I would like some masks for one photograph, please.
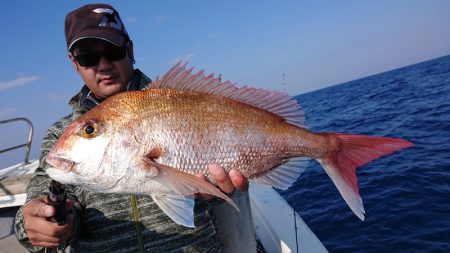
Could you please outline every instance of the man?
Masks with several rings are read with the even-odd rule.
[[[195,220],[196,228],[192,229],[177,225],[160,210],[150,197],[142,196],[129,196],[110,194],[97,194],[81,188],[66,185],[68,202],[67,207],[70,211],[67,217],[67,224],[61,226],[49,220],[55,213],[55,209],[47,203],[46,192],[51,180],[45,172],[49,165],[44,162],[48,152],[70,122],[102,102],[105,98],[124,91],[145,89],[151,80],[140,71],[133,67],[134,62],[133,45],[117,12],[112,6],[103,4],[85,5],[68,14],[65,23],[65,33],[69,57],[74,67],[85,83],[81,91],[71,99],[70,104],[73,108],[73,112],[56,123],[47,131],[42,144],[40,164],[27,188],[27,203],[17,212],[15,226],[16,234],[20,242],[30,251],[40,251],[42,247],[53,248],[66,243],[70,244],[73,251],[80,252],[170,252],[174,251],[187,252],[219,252],[222,247],[218,237],[211,204],[198,198],[195,209]],[[235,187],[241,190],[247,190],[248,184],[244,177],[237,171],[231,171],[228,176],[223,169],[211,164],[210,171],[224,192],[231,193]]]

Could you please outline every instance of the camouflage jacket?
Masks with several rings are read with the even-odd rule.
[[[71,246],[71,252],[202,252],[222,252],[222,246],[218,236],[211,204],[198,200],[195,207],[195,220],[196,228],[188,228],[178,225],[165,215],[149,196],[131,196],[108,194],[98,194],[79,187],[66,185],[68,197],[74,201],[73,213],[74,219],[74,233],[69,242]],[[49,128],[44,137],[41,149],[40,163],[27,188],[27,203],[40,195],[47,194],[50,180],[45,171],[49,165],[45,163],[45,158],[48,152],[67,126],[72,120],[86,112],[98,103],[90,94],[89,89],[85,85],[82,90],[70,100],[70,104],[73,108],[72,113],[57,122]],[[15,225],[16,236],[23,246],[33,252],[41,251],[42,247],[33,246],[28,239],[24,227],[22,208],[20,208],[16,216]],[[135,74],[129,85],[128,90],[136,90],[145,89],[151,80],[138,70],[135,70]]]

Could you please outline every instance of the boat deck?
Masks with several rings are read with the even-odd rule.
[[[19,206],[24,205],[26,198],[25,190],[31,177],[38,165],[38,160],[34,160],[27,164],[19,164],[0,170],[0,208]]]
[[[324,246],[303,220],[286,201],[283,197],[270,186],[255,184],[250,184],[249,193],[252,218],[254,230],[257,237],[261,242],[267,252],[280,252],[284,253],[305,252],[312,252],[317,253],[328,252]]]
[[[249,190],[250,207],[254,233],[264,247],[265,251],[270,253],[275,252],[289,253],[294,252],[327,252],[326,248],[292,208],[272,187],[254,184],[251,184]],[[38,166],[38,161],[35,160],[27,164],[19,164],[0,170],[0,252],[27,252],[19,243],[16,238],[12,229],[13,227],[14,216],[18,208],[25,203],[26,197],[25,191],[29,181],[33,173]]]
[[[25,203],[26,197],[25,190],[32,175],[38,165],[38,161],[35,160],[27,164],[19,164],[6,168],[0,170],[0,252],[12,252],[17,253],[28,252],[17,240],[14,234],[13,227],[14,217],[19,207]]]

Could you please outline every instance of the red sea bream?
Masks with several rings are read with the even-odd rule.
[[[186,226],[193,226],[194,193],[203,192],[222,198],[234,205],[233,201],[214,186],[214,181],[208,173],[208,165],[217,164],[226,170],[237,169],[251,181],[287,190],[306,167],[306,160],[315,159],[322,165],[351,209],[360,219],[364,219],[364,208],[359,192],[355,169],[375,159],[414,145],[406,140],[339,133],[318,133],[308,130],[304,125],[304,116],[296,100],[281,92],[245,87],[239,88],[229,82],[223,82],[211,75],[205,76],[202,71],[195,74],[179,62],[161,78],[154,81],[148,90],[124,92],[111,97],[70,124],[48,155],[47,162],[53,166],[46,171],[55,180],[68,184],[79,185],[95,192],[149,195],[168,216],[177,223]],[[204,173],[212,183],[204,181],[194,175]]]

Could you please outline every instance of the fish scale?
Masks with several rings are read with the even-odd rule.
[[[243,110],[239,107],[228,105],[228,101],[212,96],[166,89],[166,90],[152,90],[151,101],[158,106],[147,106],[148,110],[138,109],[144,102],[151,100],[144,97],[130,109],[138,112],[137,118],[146,118],[145,122],[141,125],[142,131],[147,133],[148,138],[147,142],[159,143],[167,152],[161,156],[161,161],[165,164],[193,174],[201,173],[208,175],[207,165],[213,163],[223,166],[225,170],[237,169],[247,176],[251,178],[254,173],[260,173],[269,169],[268,165],[280,164],[282,159],[300,154],[299,142],[297,132],[302,130],[289,126],[284,126],[280,118],[260,110]],[[168,130],[158,135],[159,139],[155,139],[151,131],[155,128]],[[167,97],[174,97],[181,101],[176,104],[168,101]],[[254,163],[260,159],[274,159],[274,161],[265,163]],[[274,136],[270,138],[260,138],[269,134]],[[289,127],[294,130],[288,131],[284,129]],[[201,120],[192,120],[196,118],[201,118]],[[259,112],[255,116],[255,111]]]
[[[303,123],[304,115],[296,101],[284,93],[246,87],[238,88],[229,82],[222,82],[212,75],[204,76],[202,70],[194,75],[179,62],[161,78],[156,80],[148,90],[124,92],[108,98],[99,105],[72,122],[47,156],[47,162],[55,167],[46,171],[50,177],[63,183],[81,184],[92,191],[149,195],[162,210],[178,224],[193,226],[193,194],[199,192],[207,193],[224,199],[237,208],[234,202],[213,185],[215,180],[209,175],[208,166],[215,163],[228,171],[235,169],[254,182],[271,185],[281,189],[288,189],[306,167],[305,158],[317,160],[324,168],[349,206],[360,219],[364,219],[364,210],[357,183],[356,168],[382,156],[412,146],[410,142],[398,139],[338,133],[317,133],[307,130]],[[196,178],[196,174],[205,174],[212,183]]]
[[[202,147],[208,147],[209,153],[213,159],[208,160],[198,159],[205,162],[201,165],[203,174],[208,174],[206,168],[208,164],[215,162],[222,166],[225,170],[236,169],[242,172],[247,177],[252,178],[253,174],[262,172],[270,169],[273,167],[262,166],[265,164],[255,164],[255,161],[271,158],[275,160],[270,164],[279,164],[281,158],[285,157],[287,153],[299,155],[297,142],[293,143],[291,140],[296,139],[295,132],[291,131],[291,135],[286,138],[282,138],[283,131],[277,132],[275,128],[281,124],[275,124],[271,126],[262,126],[259,124],[251,124],[257,121],[251,121],[244,124],[240,121],[236,119],[231,122],[226,119],[219,118],[215,115],[221,115],[217,112],[212,112],[210,118],[204,117],[204,121],[210,121],[215,123],[218,129],[223,129],[220,133],[221,138],[212,137],[201,139],[204,141],[197,144]],[[270,138],[260,138],[267,135],[267,130],[273,131],[273,136]],[[218,139],[210,143],[211,138]],[[247,115],[243,115],[242,119],[246,118],[248,119]],[[228,159],[228,163],[224,163],[224,159]],[[295,144],[288,147],[288,144]],[[214,122],[211,118],[215,117]],[[272,154],[278,155],[271,157]]]

